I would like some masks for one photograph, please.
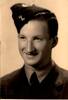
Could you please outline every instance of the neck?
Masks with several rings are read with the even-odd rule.
[[[40,63],[39,65],[39,63],[37,64],[32,66],[32,65],[25,64],[25,67],[29,68],[27,69],[32,69],[34,71],[41,71],[45,69],[46,70],[49,68],[52,63],[52,60],[51,59],[46,62],[44,60],[44,63]]]
[[[38,79],[40,80],[44,79],[44,76],[45,78],[51,69],[52,67],[52,61],[51,60],[45,65],[40,67],[42,68],[38,69],[40,68],[35,68],[39,66],[37,64],[34,69],[34,66],[30,66],[25,64],[25,71],[28,78],[29,80],[33,72],[36,72]]]

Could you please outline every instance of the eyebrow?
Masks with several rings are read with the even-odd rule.
[[[40,35],[36,35],[33,37],[45,37],[41,35]]]

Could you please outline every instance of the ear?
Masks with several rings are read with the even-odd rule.
[[[52,48],[53,48],[57,45],[58,41],[58,37],[54,37],[53,39],[52,37]]]

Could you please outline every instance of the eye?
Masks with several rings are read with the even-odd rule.
[[[25,39],[26,37],[22,35],[20,35],[19,38],[21,39]]]
[[[42,40],[42,38],[40,37],[34,37],[34,40]]]

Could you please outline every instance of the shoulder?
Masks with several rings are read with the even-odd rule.
[[[68,70],[62,68],[58,66],[56,68],[59,74],[59,75],[63,77],[64,81],[67,81],[68,83]]]
[[[3,81],[6,82],[4,81],[9,81],[17,77],[18,74],[19,76],[19,74],[21,70],[22,69],[18,69],[14,71],[0,78],[0,79],[3,83]]]
[[[53,61],[53,68],[54,66],[57,73],[58,71],[58,78],[62,79],[66,81],[68,81],[68,70],[67,70],[63,68],[58,65]]]
[[[20,79],[24,74],[24,70],[25,69],[22,68],[18,69],[4,76],[0,78],[0,88],[8,87],[12,84],[17,82],[19,79],[20,81]]]
[[[56,74],[57,72],[57,77],[55,81],[55,88],[56,92],[54,93],[58,93],[56,94],[60,95],[60,98],[65,98],[63,99],[68,98],[68,70],[66,70],[60,67],[56,64],[54,64],[55,70]]]
[[[59,69],[62,74],[61,74],[63,78],[63,98],[66,99],[64,98],[68,99],[68,70],[66,70],[61,68]]]
[[[55,65],[56,71],[58,72],[58,76],[55,83],[58,90],[59,89],[60,90],[61,88],[62,92],[61,95],[62,93],[62,98],[68,98],[68,70],[66,70],[62,68],[57,65]]]
[[[68,70],[64,69],[61,67],[59,67],[55,62],[54,65],[55,69],[58,74],[55,82],[56,86],[64,85],[62,86],[67,87],[68,90]]]
[[[1,78],[0,79],[0,89],[1,91],[0,98],[4,98],[8,97],[8,98],[13,96],[14,94],[21,85],[21,84],[25,84],[23,83],[23,79],[24,81],[25,79],[24,75],[25,77],[24,68],[21,68],[13,72],[11,72],[11,73],[6,75]]]

